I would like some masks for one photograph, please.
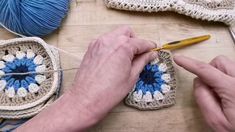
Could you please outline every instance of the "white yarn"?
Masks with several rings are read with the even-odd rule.
[[[7,83],[5,80],[0,80],[0,91],[1,91],[6,87]]]
[[[42,75],[36,75],[35,77],[35,81],[36,80],[38,84],[40,84],[44,81],[46,80],[46,76]]]
[[[136,101],[141,101],[142,99],[142,94],[143,96],[142,90],[137,91],[139,92],[135,91],[133,94],[133,99]]]
[[[39,65],[43,63],[43,57],[41,55],[37,55],[34,59],[33,62],[37,65]]]
[[[161,76],[161,80],[162,79],[167,83],[171,81],[171,77],[170,74],[164,74]]]
[[[3,56],[2,59],[8,62],[12,62],[15,58],[15,56],[11,54],[10,54]]]
[[[152,65],[158,64],[160,60],[158,59],[160,58],[156,58],[151,62],[151,66]]]
[[[153,100],[151,92],[147,91],[145,95],[143,96],[143,100],[146,102],[152,102]]]
[[[34,57],[35,55],[35,54],[32,50],[28,49],[30,50],[27,50],[27,58],[29,59]]]
[[[6,88],[5,92],[8,97],[13,98],[15,95],[15,91],[14,87],[11,87],[7,89]]]
[[[17,51],[16,54],[16,58],[20,59],[24,58],[26,54],[22,51]]]
[[[158,71],[166,72],[167,70],[167,65],[164,63],[162,63],[160,64],[158,69],[160,70]]]
[[[20,73],[6,73],[2,72],[3,76],[18,75],[38,74],[37,75],[43,74],[52,73],[53,77],[52,84],[49,84],[45,83],[46,86],[51,85],[50,87],[41,87],[38,83],[38,87],[34,87],[31,85],[26,88],[18,89],[16,91],[14,87],[9,88],[6,88],[6,86],[4,91],[6,96],[3,98],[12,98],[12,100],[6,100],[13,104],[0,105],[0,110],[2,113],[1,112],[0,116],[6,118],[25,118],[34,115],[40,111],[45,107],[50,104],[57,98],[58,94],[58,87],[60,86],[61,72],[64,71],[72,70],[76,70],[79,68],[61,69],[60,70],[59,58],[59,54],[57,50],[52,46],[47,44],[42,40],[39,38],[32,37],[28,37],[26,38],[20,38],[8,40],[0,40],[0,45],[14,45],[17,41],[17,45],[19,43],[26,42],[26,43],[30,42],[37,43],[43,47],[48,56],[45,56],[49,58],[46,58],[51,60],[53,67],[49,66],[48,67],[48,63],[45,63],[45,65],[41,67],[39,67],[43,64],[38,64],[37,70],[28,72]],[[36,54],[36,51],[35,53],[31,52],[30,48],[28,48],[27,52],[25,52],[28,59],[34,58]],[[17,47],[14,46],[15,49],[10,49],[9,47],[9,53],[14,54],[16,58],[16,53],[11,53],[17,51]],[[31,92],[36,92],[36,90],[40,94],[36,94],[35,97],[31,96]],[[41,97],[32,102],[28,101],[32,98],[36,98],[37,96]],[[20,96],[24,96],[27,97],[23,100],[20,99]],[[44,59],[43,63],[49,61]],[[23,44],[23,48],[25,51],[25,48]],[[80,59],[81,58],[77,57],[76,58],[80,60]],[[47,89],[50,91],[45,91],[45,89]],[[45,94],[46,95],[41,96],[41,94]],[[7,101],[1,100],[5,103]],[[63,49],[59,51],[63,52]],[[42,91],[38,91],[42,88]],[[48,71],[41,70],[44,69]],[[24,103],[19,103],[21,102],[26,102]],[[37,52],[37,49],[32,49],[36,50]],[[37,55],[39,54],[41,53],[37,53]],[[30,92],[28,94],[27,93],[26,92]],[[26,46],[28,46],[27,43]],[[41,50],[43,49],[38,49]],[[42,86],[44,85],[43,83]]]
[[[28,87],[29,92],[34,93],[38,92],[38,91],[40,88],[37,84],[33,83],[31,83]]]
[[[152,12],[167,11],[174,11],[180,14],[184,14],[193,18],[211,21],[216,21],[223,22],[229,25],[232,25],[235,21],[235,4],[234,0],[104,0],[107,7],[119,9],[123,10],[138,11]]]
[[[44,65],[40,65],[36,67],[35,70],[37,72],[42,73],[40,72],[45,72],[46,68],[46,66]]]
[[[0,76],[6,75],[5,74],[5,72],[1,70],[0,71]]]
[[[163,100],[164,98],[164,97],[161,92],[157,91],[155,91],[153,97],[154,95],[154,99],[160,101],[158,100]]]
[[[166,84],[162,84],[161,87],[162,94],[163,92],[164,94],[170,91],[171,87],[170,86]]]
[[[5,67],[5,62],[4,61],[0,61],[0,69],[6,68]]]
[[[27,94],[27,90],[23,87],[19,88],[17,91],[17,95],[20,97],[25,97]]]

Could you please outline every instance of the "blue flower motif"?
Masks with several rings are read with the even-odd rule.
[[[143,100],[149,102],[153,101],[153,99],[160,100],[161,100],[164,98],[163,93],[165,93],[169,92],[170,88],[170,87],[168,84],[171,79],[170,75],[168,74],[167,73],[167,65],[163,63],[159,64],[150,64],[150,63],[146,65],[140,75],[135,87],[133,94],[136,101],[140,101]]]
[[[26,53],[22,51],[17,51],[15,55],[9,54],[3,56],[1,61],[0,62],[0,73],[3,75],[11,73],[18,73],[37,72],[41,72],[45,70],[45,65],[43,65],[43,57],[40,55],[35,55],[35,53],[31,50],[27,50],[27,53]],[[28,74],[24,75],[10,75],[2,76],[0,79],[0,90],[5,90],[6,95],[10,97],[14,97],[16,92],[18,94],[17,95],[21,97],[25,97],[26,96],[28,92],[34,93],[38,91],[40,83],[42,83],[46,78],[44,75]]]
[[[3,69],[2,70],[5,74],[12,73],[19,73],[34,72],[37,65],[33,64],[33,59],[22,58],[24,59],[16,59],[12,62],[6,62],[6,67]],[[28,88],[28,85],[31,83],[35,83],[35,78],[34,80],[35,75],[33,74],[29,74],[27,75],[14,75],[3,77],[4,80],[6,80],[8,85],[6,86],[10,87],[14,86],[15,89],[18,90],[18,88],[23,87]]]
[[[136,85],[135,90],[136,91],[142,90],[143,94],[146,94],[147,90],[148,91],[153,94],[156,91],[161,91],[161,85],[165,83],[165,82],[161,77],[163,74],[163,72],[159,71],[158,66],[159,65],[155,65],[147,64],[141,73],[138,80]]]

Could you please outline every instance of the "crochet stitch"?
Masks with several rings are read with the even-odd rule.
[[[40,55],[35,56],[35,54],[32,50],[28,49],[26,53],[22,51],[17,51],[15,56],[11,54],[7,54],[1,58],[5,61],[0,61],[0,72],[3,76],[6,73],[22,73],[35,71],[37,72],[41,72],[45,71],[46,67],[46,66],[42,64],[43,62],[43,57]],[[6,95],[11,98],[15,96],[15,92],[20,97],[24,97],[26,96],[28,92],[34,93],[38,92],[38,91],[40,87],[39,86],[42,82],[46,80],[46,76],[44,75],[38,75],[30,74],[28,75],[14,75],[8,76],[1,78],[0,83],[0,91],[5,90]]]
[[[157,58],[153,61],[145,66],[145,67],[140,75],[138,80],[132,92],[130,92],[125,101],[126,104],[133,107],[137,108],[141,110],[158,109],[162,108],[163,107],[167,107],[172,105],[175,104],[176,82],[171,57],[169,52],[165,51],[160,51],[159,54],[159,59]]]
[[[184,14],[185,15],[190,16],[193,18],[211,21],[214,21],[223,22],[229,25],[231,25],[235,23],[235,1],[233,0],[104,0],[107,7],[124,10],[137,11],[151,12],[168,11],[174,11],[180,14]]]
[[[50,104],[58,97],[61,80],[61,72],[48,73],[44,73],[44,71],[49,70],[56,70],[60,68],[59,55],[57,50],[53,49],[47,45],[44,41],[39,38],[31,37],[26,38],[22,38],[7,40],[0,41],[0,105],[0,117],[5,118],[23,118],[30,117],[36,114],[44,108]],[[8,73],[26,73],[29,72],[36,72],[38,73],[19,75],[11,75]]]

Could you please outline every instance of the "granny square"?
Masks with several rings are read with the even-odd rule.
[[[235,24],[235,1],[233,0],[104,0],[107,7],[112,8],[123,10],[138,11],[149,12],[170,11],[174,11],[180,14],[184,14],[185,15],[190,16],[193,18],[211,21],[216,21],[225,23],[229,25]]]
[[[175,74],[170,52],[166,51],[159,51],[159,57],[157,58],[153,61],[145,66],[141,74],[140,75],[138,80],[134,88],[125,99],[125,103],[129,106],[142,110],[152,110],[170,106],[174,104],[175,104],[176,88],[176,81]]]
[[[28,37],[26,38],[20,38],[8,40],[0,40],[0,117],[5,118],[24,118],[32,116],[36,114],[40,111],[45,107],[50,104],[58,97],[61,80],[61,72],[50,72],[46,73],[45,71],[52,70],[56,70],[60,68],[59,54],[56,50],[52,48],[41,39],[34,37]],[[15,74],[11,75],[11,73],[26,73],[28,72],[32,72],[32,74],[17,75]]]

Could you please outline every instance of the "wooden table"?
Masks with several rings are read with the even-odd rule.
[[[204,42],[200,44],[172,52],[188,56],[207,62],[218,55],[225,55],[235,60],[235,53],[234,44],[229,34],[225,25],[221,24],[216,24],[194,20],[189,17],[170,12],[152,13],[140,13],[114,10],[106,8],[102,0],[78,0],[76,1],[72,1],[69,14],[60,29],[59,29],[51,35],[44,38],[48,43],[63,49],[77,56],[80,59],[76,59],[61,53],[62,64],[63,68],[70,68],[79,66],[82,58],[91,40],[96,38],[100,35],[121,25],[130,25],[139,37],[151,40],[161,44],[167,42],[200,35],[211,34],[212,38],[208,41]],[[90,130],[90,132],[190,132],[206,132],[210,131],[208,127],[205,124],[193,97],[192,90],[192,81],[195,76],[177,66],[176,68],[178,82],[177,97],[177,104],[172,107],[160,110],[144,112],[127,107],[122,103],[118,106],[100,123]],[[76,71],[68,71],[64,72],[63,91],[70,86],[75,75]],[[4,39],[15,38],[15,36],[3,29],[0,29],[0,39]]]

